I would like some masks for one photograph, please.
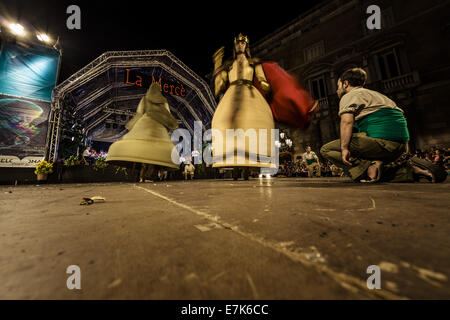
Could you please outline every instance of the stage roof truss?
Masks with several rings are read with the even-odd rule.
[[[135,67],[139,67],[146,66],[146,61],[135,61],[131,60],[126,62],[111,63],[108,65],[104,63],[111,59],[120,58],[132,59],[134,57],[142,58],[149,57],[154,58],[158,56],[165,56],[174,62],[197,81],[202,84],[203,87],[208,89],[206,91],[209,98],[214,101],[214,98],[206,82],[201,78],[189,69],[186,65],[167,50],[140,50],[136,51],[114,51],[106,52],[93,61],[82,69],[77,72],[55,88],[53,92],[53,99],[57,98],[69,89],[74,89],[70,86],[81,84],[80,85],[84,84],[83,80],[88,81],[99,74],[96,74],[105,72],[104,67],[128,67],[126,66]],[[103,69],[98,67],[103,65]]]

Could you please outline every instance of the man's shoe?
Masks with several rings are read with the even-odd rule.
[[[372,179],[369,176],[368,179],[362,180],[360,180],[360,182],[365,183],[376,183],[380,181],[383,168],[383,162],[381,161],[373,161],[370,166],[375,166],[377,169],[377,175],[376,177]]]
[[[412,164],[413,165],[418,167],[431,173],[432,176],[431,181],[433,183],[440,183],[445,181],[447,177],[447,173],[445,169],[427,160],[421,159],[415,156],[410,159],[410,160]]]

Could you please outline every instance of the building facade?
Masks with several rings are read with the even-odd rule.
[[[295,130],[279,124],[279,127],[288,132],[294,143],[296,155],[300,155],[309,144],[317,153],[322,145],[339,137],[339,101],[336,93],[337,79],[342,72],[351,67],[362,67],[368,72],[368,80],[367,87],[381,92],[392,98],[405,112],[411,137],[410,148],[415,149],[425,149],[434,145],[450,147],[449,113],[450,69],[450,0],[432,0],[428,1],[414,0],[407,2],[395,0],[325,0],[298,18],[252,45],[252,55],[267,60],[278,62],[281,66],[299,79],[302,83],[320,103],[321,110],[315,115],[311,126],[307,131]],[[368,12],[368,6],[377,5],[380,9],[381,29],[368,30],[367,21],[373,14]]]

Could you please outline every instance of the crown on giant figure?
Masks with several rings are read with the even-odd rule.
[[[243,35],[241,32],[234,40],[235,45],[237,42],[244,41],[248,46],[249,42],[248,37]]]

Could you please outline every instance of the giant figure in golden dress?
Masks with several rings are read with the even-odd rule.
[[[212,122],[213,135],[212,139],[213,151],[213,167],[220,168],[235,168],[244,168],[244,178],[248,179],[248,168],[273,168],[274,164],[267,161],[261,161],[261,157],[271,157],[272,153],[271,129],[274,129],[274,120],[271,109],[266,99],[255,86],[256,83],[265,93],[269,93],[271,88],[266,78],[261,64],[255,59],[251,59],[248,38],[240,34],[234,41],[233,61],[223,64],[224,48],[219,49],[213,56],[214,66],[214,79],[215,95],[218,96],[224,92],[223,96],[220,101],[214,114]],[[214,130],[219,134],[220,138],[215,135]],[[245,139],[240,144],[239,139]],[[236,179],[236,173],[232,176]]]

